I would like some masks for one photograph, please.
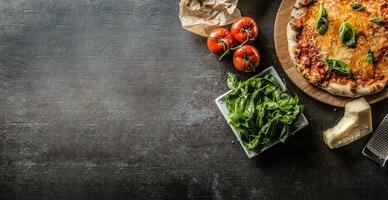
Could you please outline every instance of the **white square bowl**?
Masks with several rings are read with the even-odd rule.
[[[233,90],[231,90],[215,99],[215,102],[226,120],[228,122],[229,118],[228,112],[226,106],[226,96]],[[257,77],[261,77],[267,74],[270,74],[274,76],[279,84],[282,90],[287,90],[287,89],[284,83],[281,79],[276,71],[273,66],[271,66],[260,73],[251,78],[251,79]],[[301,113],[294,123],[291,126],[295,128],[295,129],[296,130],[289,134],[292,135],[303,128],[308,125],[308,122],[305,116]],[[232,125],[228,123],[244,150],[246,154],[249,158],[253,158],[259,154],[249,150],[244,146],[241,140],[240,135],[237,129],[235,129]],[[279,143],[280,141],[281,140],[277,140],[273,142],[264,147],[260,153]]]

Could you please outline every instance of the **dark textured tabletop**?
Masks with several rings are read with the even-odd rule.
[[[228,90],[225,81],[229,71],[246,78],[252,76],[235,72],[229,58],[222,62],[208,52],[205,39],[182,29],[178,17],[178,0],[172,0],[0,0],[0,199],[205,199],[388,199],[388,173],[363,156],[360,152],[370,136],[336,150],[328,150],[322,139],[322,132],[332,126],[342,117],[344,111],[318,102],[307,96],[294,86],[283,72],[275,53],[273,38],[273,28],[276,14],[280,1],[252,0],[240,0],[239,7],[242,13],[256,19],[261,29],[261,35],[256,44],[262,55],[261,70],[272,64],[285,80],[289,89],[298,95],[305,106],[305,113],[310,125],[282,145],[278,145],[252,160],[248,159],[214,102],[215,98]],[[388,102],[384,101],[372,106],[374,129],[388,111]]]

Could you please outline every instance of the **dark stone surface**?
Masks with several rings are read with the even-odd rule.
[[[228,72],[233,72],[230,58],[218,63],[216,56],[209,54],[204,39],[183,30],[178,19],[178,1],[138,0],[0,0],[0,199],[181,199],[185,198],[250,199],[388,199],[388,180],[386,172],[360,154],[368,136],[344,148],[330,151],[322,141],[322,132],[337,122],[343,114],[343,109],[335,109],[311,99],[295,87],[282,72],[274,50],[273,37],[273,24],[280,1],[240,1],[239,6],[243,14],[254,17],[261,27],[261,35],[256,45],[262,54],[262,69],[273,64],[285,79],[290,90],[299,95],[310,125],[283,145],[279,145],[252,160],[248,160],[224,119],[214,103],[216,97],[228,90],[225,81]],[[373,106],[374,128],[387,112],[388,106],[386,101]]]

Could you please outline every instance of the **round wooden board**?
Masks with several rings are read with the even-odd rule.
[[[274,36],[276,52],[278,57],[285,72],[294,84],[298,86],[301,90],[313,98],[324,103],[334,106],[340,107],[344,107],[346,103],[353,99],[333,95],[309,83],[297,70],[294,66],[290,58],[288,50],[287,31],[287,25],[290,20],[291,16],[291,12],[295,3],[295,0],[283,0],[281,3],[276,17],[274,29]],[[388,97],[388,89],[386,88],[385,90],[379,93],[372,95],[363,97],[371,104],[384,100]]]

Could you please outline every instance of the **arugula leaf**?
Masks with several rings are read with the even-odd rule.
[[[315,29],[320,35],[324,35],[327,31],[328,27],[328,23],[327,14],[325,9],[321,3],[320,6],[318,13],[318,17],[317,17],[315,25]]]
[[[339,60],[331,59],[325,59],[324,62],[329,68],[341,73],[346,74],[350,74],[350,69],[348,65],[348,64],[345,63]]]
[[[374,61],[372,49],[371,51],[370,47],[367,51],[366,55],[366,59],[367,61],[370,65],[374,65]]]
[[[233,91],[226,96],[226,106],[230,117],[229,118],[228,122],[238,130],[242,143],[250,150],[259,153],[263,150],[263,148],[276,140],[281,140],[283,143],[289,135],[293,123],[301,112],[302,108],[299,104],[299,98],[290,96],[286,91],[282,91],[275,77],[271,75],[267,75],[263,77],[258,77],[242,82],[238,81],[236,76],[230,74],[228,80],[228,85]]]
[[[342,23],[339,29],[339,35],[341,40],[346,46],[351,47],[355,47],[356,45],[356,34],[355,29],[354,29],[352,24],[348,22],[342,22]]]
[[[373,16],[369,18],[369,21],[372,22],[377,23],[381,23],[385,22],[384,18],[382,17],[377,16]]]
[[[365,8],[362,4],[357,2],[354,2],[350,4],[351,8],[355,10],[360,11],[364,10]]]

